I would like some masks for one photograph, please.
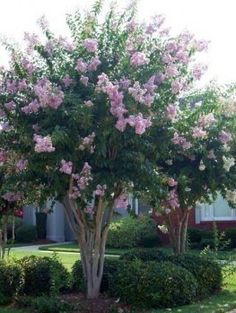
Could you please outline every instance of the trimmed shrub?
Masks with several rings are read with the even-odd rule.
[[[114,276],[114,281],[112,290],[110,290],[113,296],[119,297],[127,303],[142,307],[152,308],[165,307],[171,307],[188,304],[194,301],[196,294],[197,284],[193,275],[185,269],[170,262],[142,262],[140,259],[126,263],[122,261],[122,264]]]
[[[67,271],[60,261],[55,258],[48,257],[44,257],[28,256],[30,257],[25,257],[18,261],[22,269],[23,277],[23,285],[21,291],[23,294],[30,295],[45,295],[54,294],[67,289],[69,284],[69,275]]]
[[[170,256],[168,260],[175,264],[181,266],[186,269],[193,274],[197,282],[197,296],[201,299],[210,295],[220,290],[222,286],[222,273],[220,265],[212,260],[207,259],[199,256],[186,255],[184,256]]]
[[[20,267],[16,264],[12,263],[7,263],[1,260],[0,265],[0,304],[6,304],[12,301],[13,297],[16,295],[22,280]]]
[[[197,228],[188,228],[188,238],[191,244],[192,243],[200,243],[202,238],[202,230]]]
[[[110,228],[108,236],[107,246],[114,248],[130,248],[143,245],[144,246],[151,246],[155,245],[160,244],[160,240],[157,233],[156,228],[156,224],[154,220],[148,215],[143,216],[135,217],[130,216],[124,217],[112,222]]]
[[[121,265],[121,260],[118,258],[106,258],[104,262],[104,266],[103,275],[101,286],[101,292],[105,292],[108,291],[113,283],[113,279],[115,274]],[[82,265],[81,260],[77,260],[74,264],[72,268],[71,279],[72,285],[72,289],[75,291],[85,291],[86,287],[86,286],[83,275]]]
[[[229,228],[225,230],[225,235],[227,240],[230,240],[230,242],[229,246],[232,248],[236,248],[236,228]]]
[[[20,243],[30,243],[36,240],[37,236],[36,227],[33,225],[25,224],[21,226],[16,230],[16,241]]]
[[[73,306],[70,304],[66,302],[61,300],[60,298],[55,297],[39,297],[32,300],[31,305],[30,307],[36,311],[38,313],[68,313],[73,311]]]
[[[168,257],[168,254],[163,252],[163,251],[153,248],[135,248],[121,255],[120,258],[122,260],[128,261],[132,261],[136,259],[139,259],[146,262],[147,261],[166,261]]]

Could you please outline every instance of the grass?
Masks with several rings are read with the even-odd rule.
[[[39,250],[44,251],[62,252],[79,253],[80,251],[78,244],[74,243],[68,243],[70,244],[53,245],[47,246],[43,246],[39,247]],[[120,255],[130,250],[128,248],[124,249],[107,248],[106,251],[106,255]]]

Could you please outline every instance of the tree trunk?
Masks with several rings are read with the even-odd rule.
[[[177,255],[181,255],[185,253],[186,252],[187,234],[188,222],[190,211],[188,210],[184,210],[180,212],[169,213],[171,214],[166,214],[163,216],[168,230],[169,240],[175,254]]]
[[[109,226],[113,213],[113,208],[115,196],[119,196],[120,195],[115,193],[114,199],[110,203],[106,203],[102,197],[99,197],[92,221],[87,218],[83,210],[80,209],[75,201],[68,196],[65,197],[64,202],[66,215],[70,226],[76,237],[79,244],[83,271],[87,289],[87,298],[91,299],[98,298],[103,274],[105,250]],[[109,211],[105,221],[104,220],[105,205]]]

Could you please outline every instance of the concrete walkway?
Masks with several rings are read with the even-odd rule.
[[[59,243],[44,244],[36,245],[29,245],[18,247],[9,248],[11,249],[9,250],[16,251],[35,251],[46,252],[50,252],[50,253],[53,251],[39,250],[40,247],[54,246],[64,244],[62,245],[66,244],[70,244],[72,242],[61,242]],[[70,252],[66,252],[64,253],[68,253]]]

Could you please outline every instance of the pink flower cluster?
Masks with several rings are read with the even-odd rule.
[[[231,133],[230,133],[226,131],[222,130],[219,135],[219,139],[221,143],[226,144],[231,141],[232,141],[232,137]]]
[[[34,100],[27,105],[21,108],[22,111],[26,114],[30,114],[38,112],[38,110],[39,110],[41,106],[37,99]]]
[[[174,187],[178,185],[178,182],[173,178],[169,178],[168,180],[168,184],[170,187]]]
[[[201,127],[209,127],[216,122],[216,120],[213,113],[209,113],[205,115],[203,115],[201,116],[198,121],[198,125]]]
[[[130,61],[132,66],[137,67],[144,65],[149,63],[150,59],[142,52],[136,52],[132,54]]]
[[[128,88],[129,94],[131,94],[136,101],[145,105],[149,107],[151,106],[155,99],[155,91],[157,87],[157,86],[155,83],[155,76],[153,76],[148,80],[149,81],[142,86],[145,88],[141,88],[141,87],[139,82],[135,82],[133,86]]]
[[[194,79],[199,80],[200,80],[202,76],[207,69],[207,66],[205,66],[201,64],[195,64],[192,70],[192,75]]]
[[[192,134],[193,138],[197,138],[202,139],[207,137],[207,132],[200,127],[197,126],[193,128],[193,130]]]
[[[69,87],[73,82],[73,79],[68,75],[66,75],[62,80],[63,84],[64,82],[65,87]]]
[[[16,167],[18,171],[23,171],[27,168],[28,162],[28,160],[24,159],[19,160],[16,164]]]
[[[121,194],[115,201],[115,205],[114,203],[115,208],[124,208],[126,209],[128,205],[128,196],[125,194]]]
[[[68,161],[68,162],[63,159],[62,161],[61,159],[61,165],[59,171],[62,173],[66,173],[64,174],[71,175],[72,173],[73,163],[70,161]]]
[[[177,190],[178,189],[174,188],[170,191],[169,196],[167,200],[167,203],[170,208],[173,209],[179,208],[180,206]]]
[[[50,136],[49,135],[44,137],[43,137],[40,135],[38,135],[34,134],[34,138],[33,138],[36,143],[35,148],[34,147],[35,152],[39,153],[44,152],[53,152],[55,151],[55,147],[53,147],[52,142],[52,140]]]
[[[18,201],[22,199],[22,193],[20,192],[9,192],[5,193],[2,197],[3,199],[8,201],[9,202],[14,202]]]
[[[5,163],[7,159],[7,155],[5,151],[0,151],[0,163]]]
[[[106,192],[107,186],[106,185],[100,186],[102,185],[98,185],[96,186],[95,195],[100,196],[104,196],[105,194],[105,190]]]
[[[89,85],[88,84],[89,78],[87,76],[83,76],[83,74],[80,79],[80,82],[85,86]]]
[[[22,92],[26,90],[28,86],[27,87],[27,83],[25,79],[21,79],[23,80],[17,80],[19,81],[13,80],[6,80],[6,85],[5,90],[9,93],[14,94],[18,92]]]
[[[30,61],[25,58],[21,61],[21,63],[22,67],[27,71],[29,75],[32,75],[36,69],[35,65]]]
[[[109,80],[106,74],[102,73],[98,78],[96,90],[98,91],[102,91],[107,94],[111,102],[111,107],[110,111],[112,115],[118,119],[115,127],[121,132],[125,131],[127,124],[135,128],[135,132],[140,135],[144,133],[146,129],[151,126],[151,122],[150,118],[144,118],[141,112],[137,116],[131,115],[126,118],[124,114],[128,113],[128,112],[124,105],[123,100],[124,95],[119,89],[119,85],[113,85]]]
[[[172,121],[173,121],[177,118],[178,114],[177,106],[173,104],[169,104],[166,109],[165,116],[166,114],[166,118]]]
[[[88,52],[96,52],[98,48],[98,43],[96,39],[87,38],[86,40],[85,38],[83,45],[84,43],[84,46]]]
[[[180,135],[176,132],[175,131],[174,136],[171,141],[175,144],[181,146],[184,150],[188,150],[189,149],[192,147],[192,144],[186,140],[186,138]]]
[[[86,73],[88,71],[96,71],[99,65],[101,65],[101,62],[98,57],[93,57],[90,61],[89,63],[85,62],[84,60],[80,58],[77,60],[77,64],[75,68],[78,72],[82,73]],[[86,85],[86,84],[84,81],[83,83]]]
[[[37,95],[41,107],[49,107],[53,109],[57,109],[63,102],[64,97],[64,93],[57,87],[52,85],[52,83],[47,79],[39,79],[34,87],[35,94]]]
[[[93,133],[82,139],[82,143],[80,144],[79,149],[83,151],[83,150],[87,149],[92,153],[94,152],[95,146],[93,144],[95,136],[95,135],[94,131]]]
[[[81,196],[81,192],[86,189],[86,188],[89,184],[89,183],[92,179],[91,171],[91,167],[86,161],[80,173],[81,174],[72,174],[72,176],[76,184],[77,185],[73,186],[70,196],[73,199],[75,199]]]
[[[4,104],[5,108],[9,111],[11,112],[15,110],[16,108],[16,103],[14,101],[10,101],[10,102]]]

